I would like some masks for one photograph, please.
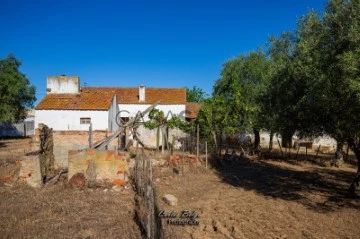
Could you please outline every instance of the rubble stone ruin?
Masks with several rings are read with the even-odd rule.
[[[48,177],[53,174],[54,170],[55,170],[54,163],[54,156],[53,149],[54,145],[53,140],[53,133],[52,129],[45,125],[44,124],[40,124],[39,126],[40,130],[40,164],[41,174],[43,182],[45,182],[47,178]]]

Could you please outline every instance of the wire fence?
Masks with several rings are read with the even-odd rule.
[[[135,189],[136,194],[135,199],[135,210],[136,218],[143,233],[144,238],[150,239],[157,238],[163,238],[163,235],[161,221],[156,216],[159,210],[157,205],[156,194],[153,184],[152,168],[151,159],[145,154],[143,149],[139,150],[137,147],[136,153],[136,157],[133,177],[133,181]]]

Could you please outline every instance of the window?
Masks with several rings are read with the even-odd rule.
[[[90,124],[91,122],[91,118],[80,118],[80,124]]]
[[[127,123],[128,121],[129,123],[129,117],[121,117],[121,125],[123,125]]]

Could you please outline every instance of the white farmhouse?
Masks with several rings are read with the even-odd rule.
[[[41,123],[48,125],[55,131],[87,131],[91,121],[93,130],[99,130],[116,131],[119,127],[117,123],[120,116],[123,121],[128,120],[139,112],[143,111],[159,100],[160,104],[156,107],[170,117],[174,114],[185,120],[186,116],[186,88],[148,88],[143,85],[132,88],[108,87],[84,87],[80,88],[80,79],[76,76],[50,76],[47,80],[47,95],[38,105],[35,109],[35,128]],[[141,138],[145,139],[148,145],[153,145],[154,140],[156,133],[140,128]],[[171,136],[180,135],[178,131],[167,132],[169,141]]]
[[[112,131],[117,129],[117,125],[115,121],[115,117],[118,111],[116,99],[115,91],[103,91],[96,88],[80,89],[79,82],[79,77],[75,76],[54,76],[47,79],[47,95],[38,105],[35,109],[35,127],[38,127],[39,123],[44,123],[49,127],[56,131],[63,131],[70,130],[74,131],[83,130],[88,130],[91,121],[94,130],[108,130]]]

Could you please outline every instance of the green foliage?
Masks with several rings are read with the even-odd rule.
[[[281,34],[278,38],[272,36],[268,44],[268,53],[270,58],[267,76],[268,81],[266,83],[259,97],[261,110],[260,123],[261,127],[273,132],[281,133],[283,136],[290,137],[294,134],[300,121],[299,114],[300,112],[297,107],[298,102],[300,101],[304,91],[303,82],[296,77],[294,61],[298,56],[297,46],[296,45],[298,40],[296,34],[293,32],[286,32]]]
[[[198,116],[195,122],[196,125],[199,125],[201,135],[207,138],[208,141],[212,143],[208,145],[214,145],[214,150],[216,153],[216,149],[218,149],[221,137],[223,133],[231,134],[235,132],[238,124],[234,124],[234,121],[230,114],[232,109],[227,103],[225,96],[217,95],[205,100],[198,114]]]
[[[328,3],[323,17],[318,16],[316,13],[311,12],[299,21],[299,38],[300,40],[298,45],[300,56],[296,63],[298,68],[297,72],[302,79],[307,82],[306,91],[304,94],[301,108],[305,110],[303,121],[305,123],[301,129],[304,134],[319,134],[319,132],[325,132],[341,142],[348,141],[358,137],[360,132],[360,120],[356,116],[360,114],[360,90],[359,86],[360,82],[360,1],[345,1],[333,0]]]
[[[194,85],[192,89],[190,89],[186,87],[186,92],[187,102],[203,102],[205,99],[207,95],[206,94],[202,89]]]
[[[227,121],[228,125],[226,127],[231,129],[232,133],[248,131],[259,126],[258,120],[260,112],[259,95],[264,89],[268,64],[265,54],[260,51],[256,52],[252,52],[248,55],[241,55],[225,63],[222,70],[220,79],[215,82],[213,95],[223,97],[224,103],[223,107],[228,108],[229,119]]]
[[[327,5],[326,11],[322,17],[317,12],[310,12],[298,22],[298,28],[296,32],[283,33],[279,38],[271,37],[269,44],[269,51],[270,65],[268,73],[269,83],[261,97],[262,101],[263,113],[267,108],[268,114],[263,119],[264,127],[283,134],[291,135],[296,131],[302,136],[318,136],[326,133],[335,138],[338,142],[353,141],[360,135],[360,121],[356,116],[360,114],[360,26],[360,12],[359,1],[349,1],[331,0]]]
[[[190,132],[193,126],[192,124],[188,122],[183,120],[176,115],[174,115],[168,120],[167,121],[167,126],[172,129],[175,128],[176,128],[180,129],[185,132]]]
[[[321,16],[315,12],[310,12],[299,20],[297,31],[283,33],[278,37],[271,37],[268,46],[267,58],[260,52],[254,52],[247,55],[242,55],[225,63],[222,70],[220,79],[215,83],[213,98],[205,101],[196,122],[201,126],[202,133],[212,138],[216,147],[223,133],[230,134],[236,132],[243,132],[252,128],[257,129],[261,128],[276,133],[281,133],[284,139],[289,139],[296,132],[301,136],[319,136],[323,134],[328,134],[337,140],[340,144],[346,141],[355,154],[358,160],[358,174],[351,187],[352,191],[359,184],[360,178],[360,33],[360,0],[330,0],[327,5],[325,13]]]
[[[154,109],[149,112],[149,121],[148,121],[144,123],[145,127],[150,129],[154,129],[158,127],[162,126],[165,124],[166,120],[164,116],[164,112],[157,109]]]
[[[26,114],[26,109],[32,107],[35,100],[35,87],[31,85],[29,81],[24,74],[19,71],[19,67],[21,66],[21,62],[14,57],[13,55],[9,55],[6,59],[0,59],[0,122],[12,122],[21,120],[25,118]]]
[[[180,129],[185,132],[189,132],[191,129],[191,124],[183,120],[177,115],[172,115],[170,119],[166,118],[163,111],[156,109],[154,109],[149,112],[149,121],[145,122],[144,126],[149,129],[153,129],[161,127],[167,127],[172,128],[170,129],[176,128]]]

